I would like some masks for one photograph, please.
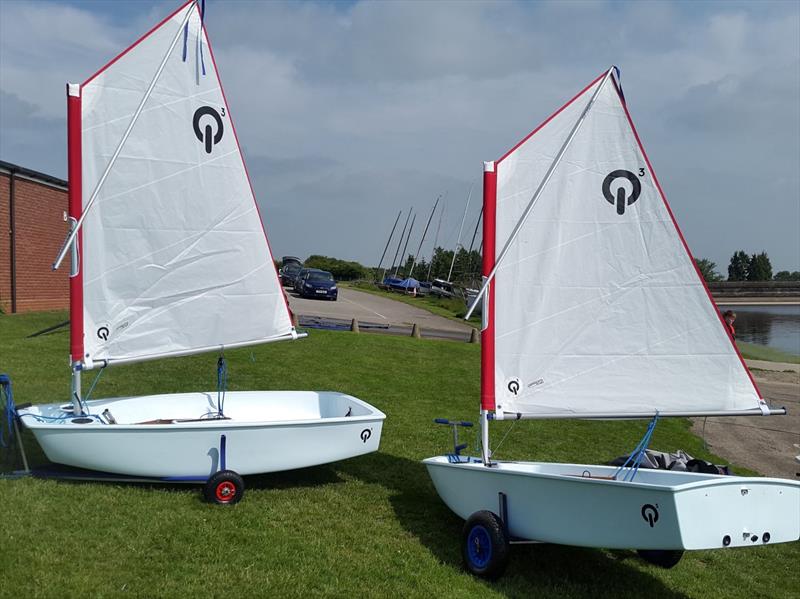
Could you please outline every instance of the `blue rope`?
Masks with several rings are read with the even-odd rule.
[[[199,56],[198,58],[203,76],[206,76],[206,70],[204,62],[203,43],[203,27],[205,11],[205,0],[202,0],[199,8],[200,26],[198,33]],[[183,34],[182,62],[186,62],[188,53],[188,43],[189,25],[188,20],[184,26]]]
[[[620,96],[623,102],[624,103],[625,103],[625,99],[624,94],[621,83],[621,72],[619,68],[615,65],[613,65],[613,68],[615,72],[619,91]]]
[[[10,377],[5,374],[0,374],[0,395],[5,397],[4,409],[7,431],[7,442],[4,438],[2,425],[0,428],[0,447],[6,448],[10,446],[14,438],[14,419],[16,416],[16,409],[14,404]]]
[[[26,413],[19,414],[20,418],[27,416],[32,417],[38,421],[43,422],[62,422],[76,418],[77,416],[73,414],[66,414],[63,416],[45,416],[40,414]],[[107,424],[100,416],[92,414],[82,414],[78,417],[87,418],[91,418],[103,424]]]
[[[224,408],[225,394],[227,387],[227,364],[224,356],[220,356],[217,363],[217,391],[218,395],[217,402],[218,414],[220,417],[224,415],[223,408]]]
[[[201,0],[200,15],[200,28],[198,33],[199,37],[200,55],[200,60],[201,64],[202,74],[204,76],[206,75],[206,71],[204,63],[203,50],[203,37],[204,29],[205,7],[205,0]]]
[[[183,38],[183,42],[182,59],[185,63],[187,58],[188,42],[188,20],[184,27]]]
[[[648,447],[653,433],[655,429],[659,416],[657,411],[654,417],[649,424],[647,430],[637,446],[632,452],[623,465],[618,468],[614,474],[613,478],[616,479],[623,470],[628,469],[623,478],[623,480],[628,482],[633,481]]]
[[[105,369],[105,366],[99,370],[88,391],[85,395],[81,403],[86,412],[88,412],[88,406],[84,403],[89,400],[89,398],[100,378]]]

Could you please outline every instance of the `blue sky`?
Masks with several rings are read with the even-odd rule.
[[[497,158],[610,64],[619,64],[630,111],[693,254],[714,260],[723,273],[734,250],[768,251],[776,270],[800,268],[800,3],[762,1],[755,3],[710,2],[276,2],[207,0],[207,27],[275,254],[322,253],[375,264],[398,210],[413,206],[425,217],[437,194],[447,194],[441,243],[453,247],[469,185],[481,175],[481,161]],[[62,177],[66,173],[64,82],[81,82],[177,6],[176,2],[142,0],[70,2],[1,0],[0,9],[0,158]],[[476,195],[467,222],[478,217]]]

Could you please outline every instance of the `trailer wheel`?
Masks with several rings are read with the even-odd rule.
[[[203,491],[204,498],[207,502],[219,505],[232,505],[237,503],[241,500],[244,493],[244,482],[241,476],[232,470],[222,470],[211,476],[205,484]]]
[[[642,559],[654,565],[667,569],[674,567],[681,559],[684,553],[684,550],[637,550],[637,552]]]
[[[501,520],[498,516],[491,512],[485,510],[473,513],[465,523],[462,534],[462,555],[464,566],[468,571],[477,576],[491,580],[498,578],[504,571],[508,562],[510,545]]]

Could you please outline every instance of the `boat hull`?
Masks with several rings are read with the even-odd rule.
[[[451,463],[446,455],[424,460],[438,493],[451,510],[465,519],[477,511],[488,510],[500,515],[504,511],[509,534],[514,538],[578,546],[634,549],[691,550],[749,546],[796,541],[800,536],[800,483],[781,479],[727,476],[659,470],[639,470],[633,482],[611,479],[617,468],[607,466],[526,462],[499,462],[488,468],[474,458],[468,463]],[[505,509],[500,504],[501,492],[505,497]]]
[[[22,423],[32,431],[50,461],[74,467],[133,476],[173,479],[204,479],[220,469],[230,469],[244,475],[296,469],[337,461],[378,450],[385,415],[370,405],[349,395],[327,392],[227,392],[223,409],[228,419],[209,418],[216,412],[217,393],[191,393],[95,400],[88,402],[89,413],[98,416],[108,410],[117,424],[107,424],[104,417],[82,424],[56,404],[38,405],[19,411]]]

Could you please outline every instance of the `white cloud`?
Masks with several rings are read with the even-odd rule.
[[[436,195],[449,189],[447,235],[454,238],[469,183],[480,174],[480,160],[496,158],[610,64],[620,64],[632,114],[693,251],[725,267],[733,250],[769,251],[777,268],[799,269],[800,164],[800,10],[796,3],[416,2],[299,3],[207,1],[210,37],[276,254],[329,253],[371,262],[399,209],[413,204],[425,214]],[[172,2],[126,3],[123,18],[115,5],[76,1],[72,4],[0,2],[0,90],[28,103],[25,120],[10,130],[10,111],[0,105],[0,156],[46,170],[63,163],[62,134],[49,139],[40,133],[63,121],[65,80],[83,80],[173,8]],[[302,222],[314,231],[310,236],[291,235]]]

